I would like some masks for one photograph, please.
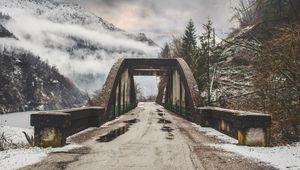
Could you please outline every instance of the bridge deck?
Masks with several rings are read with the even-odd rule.
[[[207,136],[202,132],[200,132],[189,122],[171,113],[160,106],[153,103],[142,103],[135,109],[124,115],[118,120],[113,123],[86,133],[75,137],[70,140],[73,142],[79,143],[85,147],[64,153],[55,153],[48,156],[45,160],[38,164],[28,167],[28,169],[36,168],[37,169],[58,169],[62,168],[71,169],[123,169],[121,170],[130,169],[167,169],[232,169],[259,169],[273,169],[273,168],[251,160],[223,151],[213,148],[207,146],[207,144],[213,144],[219,142],[218,140]],[[98,142],[99,137],[108,131],[123,124],[123,120],[128,120],[134,118],[140,120],[131,125],[128,131],[109,142]]]

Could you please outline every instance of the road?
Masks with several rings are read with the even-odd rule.
[[[137,108],[126,114],[114,122],[70,138],[70,142],[81,144],[83,147],[66,152],[52,153],[40,163],[24,168],[25,169],[71,169],[69,170],[84,169],[126,170],[128,169],[139,170],[143,169],[148,170],[165,170],[176,169],[180,170],[199,169],[275,169],[258,161],[252,160],[208,146],[207,144],[219,143],[219,140],[208,136],[201,132],[189,122],[171,113],[155,103],[142,103]],[[108,142],[99,142],[99,137],[124,123],[123,120],[138,120],[131,124],[128,131]]]

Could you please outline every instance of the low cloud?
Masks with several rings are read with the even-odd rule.
[[[110,69],[113,64],[118,58],[125,57],[157,57],[159,49],[156,47],[151,47],[146,44],[129,38],[120,32],[103,31],[88,29],[81,25],[77,25],[57,23],[51,21],[45,18],[40,18],[25,11],[15,13],[11,10],[7,10],[13,19],[5,25],[19,40],[1,40],[0,44],[10,46],[18,47],[29,51],[36,55],[41,57],[42,60],[47,62],[52,66],[56,66],[61,73],[74,80],[81,89],[90,93],[100,89],[103,84]],[[83,47],[78,47],[78,41],[81,42]],[[90,79],[86,81],[88,75]],[[89,49],[94,46],[96,48]]]
[[[128,31],[135,32],[144,32],[152,36],[151,38],[158,41],[159,44],[163,44],[165,40],[161,41],[162,36],[170,37],[173,35],[178,35],[182,34],[186,24],[190,18],[194,20],[199,32],[202,32],[202,24],[207,22],[208,16],[212,19],[218,35],[223,38],[230,32],[230,28],[236,26],[235,23],[230,22],[232,15],[232,9],[236,4],[238,0],[188,0],[184,1],[180,0],[153,0],[149,1],[143,0],[66,0],[66,1],[80,4],[119,27]]]

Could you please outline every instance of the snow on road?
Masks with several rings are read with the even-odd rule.
[[[296,143],[292,145],[272,147],[252,147],[237,145],[237,140],[230,137],[214,129],[198,126],[200,125],[193,124],[199,131],[204,132],[209,136],[217,138],[225,142],[221,144],[206,144],[209,146],[222,149],[231,152],[247,157],[261,161],[270,164],[270,165],[280,169],[296,170],[300,170],[300,142]]]
[[[201,126],[194,123],[192,123],[193,126],[197,128],[198,128],[199,131],[203,132],[207,135],[213,137],[215,137],[227,143],[235,144],[239,142],[235,139],[216,130],[212,128],[206,127],[201,127]]]

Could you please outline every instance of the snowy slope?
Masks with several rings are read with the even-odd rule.
[[[42,60],[46,61],[52,66],[56,66],[60,72],[70,78],[83,90],[91,93],[96,90],[100,89],[112,64],[120,57],[156,57],[159,50],[157,46],[152,46],[154,43],[142,34],[137,36],[124,32],[101,18],[87,11],[78,5],[51,0],[0,0],[0,11],[8,15],[12,18],[7,22],[2,24],[19,39],[18,40],[10,39],[0,39],[0,46],[12,46],[28,50],[34,54],[41,57]]]

